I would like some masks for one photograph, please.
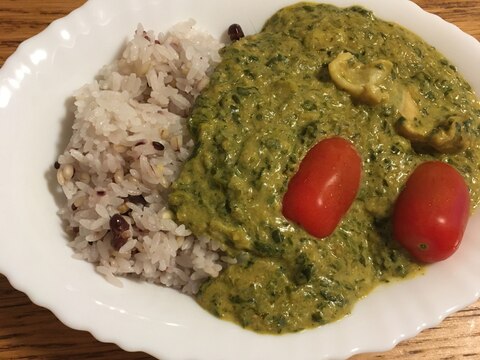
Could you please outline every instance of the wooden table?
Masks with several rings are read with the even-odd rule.
[[[153,359],[144,353],[126,353],[115,345],[97,342],[89,333],[69,329],[64,325],[49,311],[33,304],[26,295],[12,288],[5,277],[0,274],[0,359],[147,359]],[[384,353],[359,355],[351,358],[357,360],[380,359],[430,359],[434,360],[463,358],[480,359],[480,300],[464,310],[449,317],[437,327],[426,330],[416,337],[400,344],[391,351]],[[7,57],[13,53],[20,42],[40,32],[52,21],[65,15],[85,2],[84,0],[0,0],[0,67]],[[416,0],[414,1],[428,11],[439,15],[446,20],[456,24],[465,31],[480,40],[480,0]]]

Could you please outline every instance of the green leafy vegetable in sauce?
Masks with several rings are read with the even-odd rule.
[[[331,322],[349,313],[356,301],[380,283],[418,273],[421,269],[392,238],[390,219],[393,205],[408,176],[418,164],[431,160],[445,161],[459,170],[469,187],[472,209],[479,203],[480,150],[478,146],[480,105],[470,87],[442,55],[415,35],[399,26],[376,19],[370,11],[357,7],[342,9],[328,5],[301,3],[281,10],[269,19],[260,33],[239,39],[223,49],[221,62],[211,77],[210,84],[196,102],[189,126],[197,146],[173,187],[169,200],[178,220],[185,224],[197,235],[207,235],[218,241],[226,253],[237,258],[238,262],[204,284],[197,296],[198,303],[213,314],[259,332],[278,333],[293,332]],[[281,202],[288,183],[308,150],[318,141],[333,136],[343,137],[354,144],[363,161],[363,171],[359,193],[343,220],[329,237],[319,241],[282,216]]]

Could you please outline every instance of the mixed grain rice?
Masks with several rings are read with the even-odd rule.
[[[188,229],[172,220],[172,214],[167,205],[169,187],[178,175],[182,164],[188,157],[194,145],[186,128],[186,118],[197,95],[208,83],[208,76],[220,59],[218,52],[222,45],[210,36],[193,29],[193,21],[175,25],[168,33],[156,35],[151,31],[147,32],[139,25],[132,40],[128,42],[120,58],[102,69],[94,82],[84,86],[75,93],[75,117],[72,136],[64,153],[60,155],[56,164],[58,181],[67,199],[65,207],[60,210],[60,215],[66,222],[68,231],[72,233],[71,247],[75,250],[75,257],[94,263],[97,271],[118,287],[123,284],[115,275],[133,275],[192,294],[196,293],[200,284],[207,278],[217,276],[220,270],[231,260],[223,256],[218,244],[205,237],[195,238]],[[119,227],[115,231],[115,221]]]

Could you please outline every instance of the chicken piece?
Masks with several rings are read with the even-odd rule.
[[[371,105],[375,105],[380,103],[388,98],[388,93],[381,88],[381,84],[385,81],[391,72],[393,65],[390,61],[384,60],[379,60],[369,64],[364,64],[359,61],[350,53],[345,52],[338,55],[328,66],[330,76],[337,87],[349,93],[355,100]]]
[[[461,118],[458,116],[451,116],[443,121],[434,128],[429,135],[429,139],[428,143],[437,151],[443,153],[456,153],[464,150],[468,145],[468,136],[466,135],[461,123]]]
[[[425,142],[428,135],[432,128],[429,120],[425,123],[425,119],[420,118],[418,107],[411,94],[408,90],[402,87],[403,88],[398,88],[393,92],[394,94],[391,98],[392,104],[395,106],[402,117],[396,122],[396,129],[397,133],[414,143],[421,143]]]
[[[419,151],[424,152],[428,152],[433,150],[442,153],[457,153],[464,150],[468,145],[468,137],[462,127],[461,120],[458,116],[451,116],[442,121],[438,122],[430,118],[418,118],[408,119],[402,116],[396,123],[396,130],[398,134],[411,141],[412,145]]]
[[[429,119],[413,117],[414,118],[408,118],[404,116],[401,116],[395,125],[395,128],[398,134],[409,140],[412,144],[426,143],[430,132],[432,129]]]
[[[420,113],[419,112],[418,107],[411,94],[409,90],[405,89],[404,88],[401,92],[401,100],[398,104],[394,104],[397,106],[398,110],[402,116],[409,120],[412,120],[419,117]]]

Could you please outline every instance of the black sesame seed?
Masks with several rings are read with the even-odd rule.
[[[130,226],[126,220],[125,221],[124,217],[119,214],[114,214],[110,219],[109,224],[111,231],[115,234],[119,235],[123,233],[128,230],[129,230]]]
[[[161,143],[157,141],[153,141],[152,144],[152,145],[156,150],[161,151],[165,149],[165,146]]]
[[[99,190],[96,192],[98,196],[104,196],[106,195],[106,191],[102,190]]]
[[[130,195],[125,199],[128,201],[135,204],[140,204],[145,206],[148,203],[142,195]]]
[[[228,29],[228,34],[231,41],[235,41],[239,40],[244,37],[244,34],[242,29],[240,25],[238,24],[232,24]]]
[[[73,202],[71,206],[72,211],[76,211],[78,208]]]
[[[59,169],[60,167],[60,163],[57,161],[55,161],[54,166],[55,169]]]

